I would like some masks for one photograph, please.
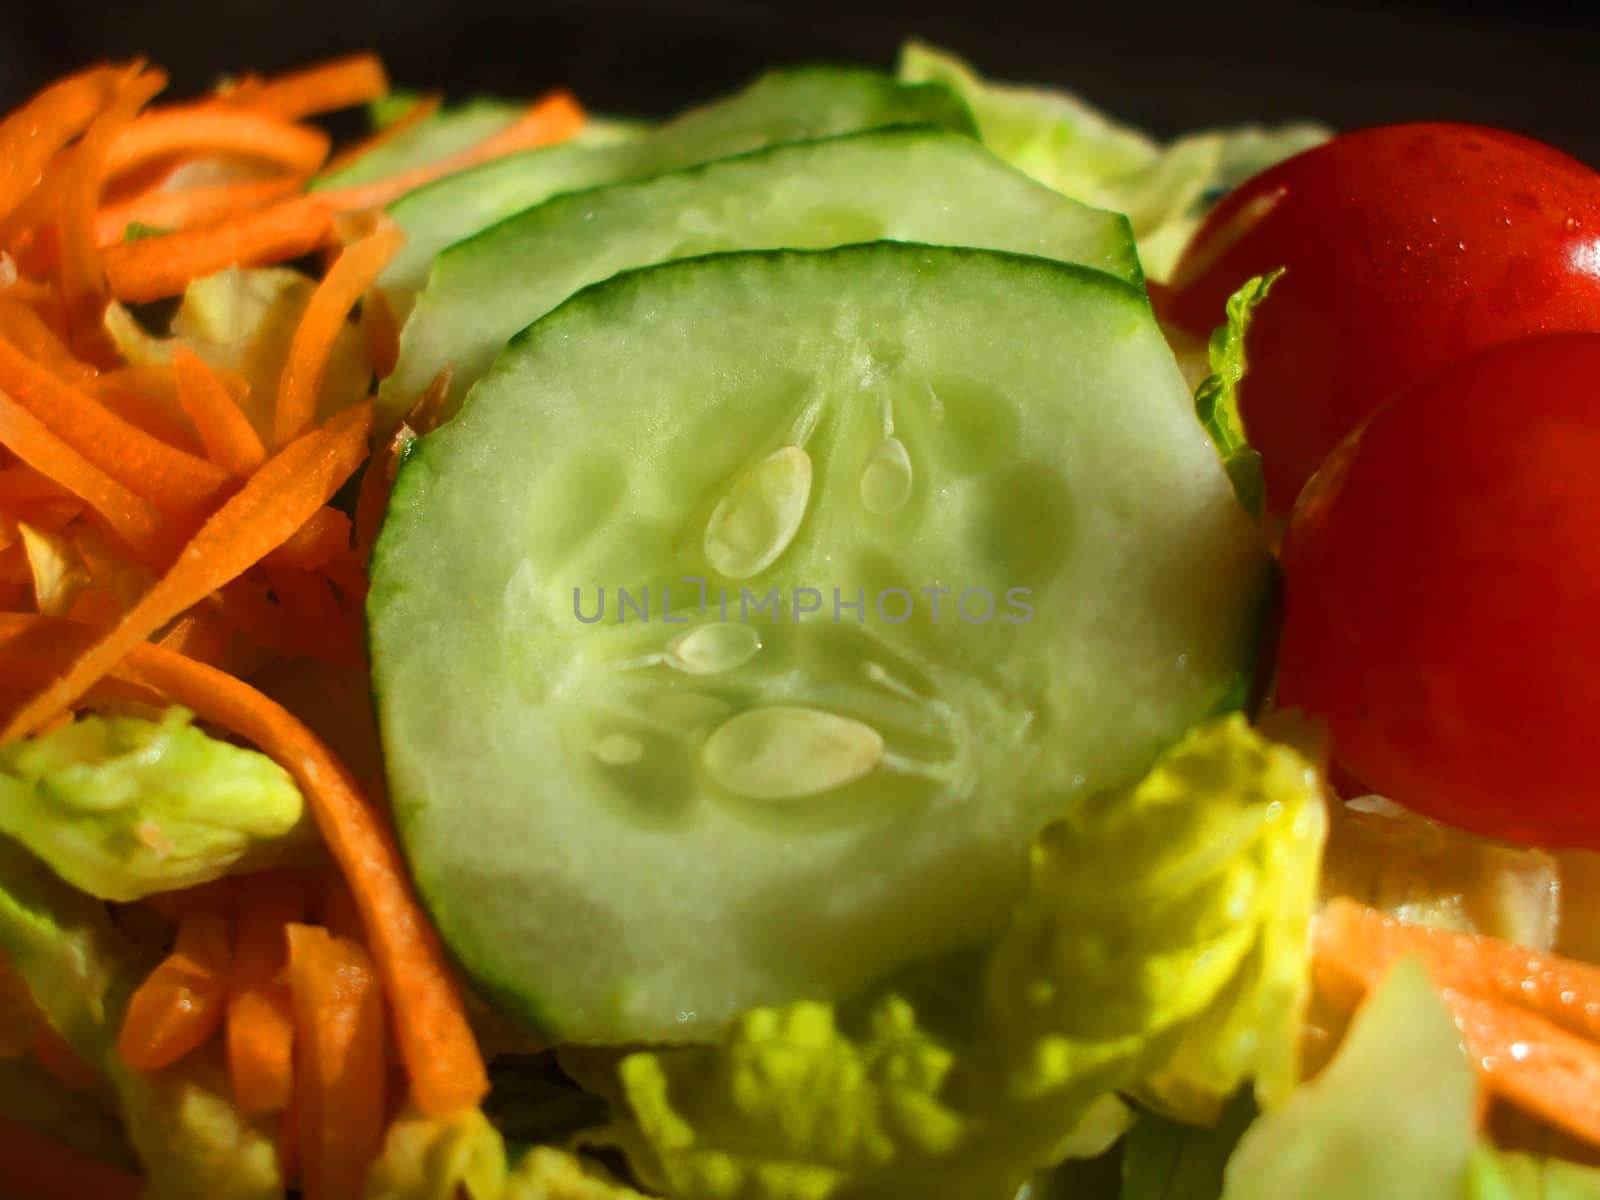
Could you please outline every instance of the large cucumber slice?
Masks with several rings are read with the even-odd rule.
[[[751,1004],[844,994],[904,963],[978,940],[1001,923],[1024,878],[1029,837],[1075,796],[1135,777],[1162,746],[1235,695],[1256,639],[1267,559],[1198,420],[1142,292],[1099,271],[990,251],[882,243],[825,251],[705,256],[627,274],[582,292],[515,340],[449,425],[420,441],[400,475],[373,567],[368,626],[394,812],[418,886],[447,941],[485,991],[553,1037],[602,1042],[698,1038]]]
[[[901,127],[771,148],[630,184],[561,196],[504,221],[442,252],[404,330],[399,364],[380,391],[380,408],[393,424],[443,367],[452,366],[452,406],[487,369],[508,338],[579,289],[626,269],[712,252],[744,249],[817,248],[883,239],[1007,250],[1089,265],[1142,285],[1132,234],[1124,217],[1070,201],[1001,162],[969,138],[933,129]]]
[[[877,71],[838,67],[802,67],[769,72],[736,95],[689,112],[633,140],[614,145],[560,145],[512,156],[446,177],[397,201],[389,211],[408,233],[408,242],[380,280],[397,304],[404,307],[425,282],[433,256],[444,247],[561,192],[638,179],[698,163],[771,145],[899,124],[932,124],[975,136],[975,126],[965,104],[940,85],[904,85]]]

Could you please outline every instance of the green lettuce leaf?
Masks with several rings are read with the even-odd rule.
[[[976,965],[964,958],[932,976],[910,976],[843,1007],[808,1002],[748,1012],[732,1023],[719,1045],[632,1053],[619,1068],[632,1119],[614,1132],[645,1183],[682,1200],[887,1200],[904,1197],[986,1200],[1015,1193],[1033,1172],[1073,1154],[1097,1154],[1126,1124],[1126,1112],[1108,1094],[1151,1080],[1183,1096],[1229,1093],[1250,1078],[1273,1097],[1288,1089],[1307,969],[1305,919],[1290,937],[1293,914],[1309,912],[1322,836],[1323,800],[1318,772],[1292,750],[1267,742],[1234,715],[1202,727],[1164,755],[1139,785],[1082,800],[1039,836],[1032,853],[1031,884],[1009,927]],[[1239,1013],[1218,1009],[1227,996]]]
[[[1086,203],[1127,214],[1134,231],[1145,271],[1153,279],[1166,280],[1194,229],[1219,197],[1248,176],[1326,139],[1330,131],[1310,123],[1271,128],[1243,127],[1191,135],[1164,146],[1138,131],[1117,123],[1069,92],[985,81],[957,57],[914,41],[902,49],[899,75],[909,82],[939,82],[953,89],[972,109],[985,144],[999,156],[1058,191]]]
[[[456,1200],[462,1192],[470,1200],[502,1200],[509,1168],[503,1139],[481,1112],[474,1111],[457,1120],[435,1120],[413,1112],[404,1114],[390,1126],[382,1153],[369,1172],[364,1193],[365,1200]]]
[[[1264,484],[1260,455],[1247,442],[1238,406],[1238,386],[1246,374],[1245,338],[1254,310],[1262,303],[1282,271],[1250,279],[1228,299],[1225,323],[1213,332],[1207,351],[1211,374],[1197,387],[1195,400],[1197,415],[1217,450],[1243,507],[1258,518],[1263,508]]]
[[[281,1200],[283,1193],[272,1131],[247,1122],[228,1101],[225,1074],[215,1056],[197,1052],[167,1071],[149,1076],[124,1066],[115,1050],[116,1036],[128,996],[151,967],[112,926],[104,905],[61,882],[49,869],[8,839],[0,838],[0,949],[29,987],[45,1016],[81,1058],[101,1075],[148,1183],[148,1194],[161,1200]]]
[[[292,340],[317,284],[303,273],[286,267],[248,268],[232,267],[191,282],[171,323],[171,337],[156,336],[147,331],[126,307],[114,302],[107,307],[103,324],[122,355],[131,365],[169,365],[178,346],[186,346],[210,366],[240,375],[250,387],[240,406],[269,446],[278,388]],[[373,373],[362,334],[353,321],[342,323],[331,350],[318,401],[318,423],[365,398]]]
[[[0,832],[16,839],[78,889],[103,899],[127,901],[216,879],[227,873],[301,861],[315,853],[316,834],[299,791],[286,771],[263,754],[214,739],[191,725],[189,712],[173,708],[160,720],[86,715],[49,733],[0,747]]]
[[[1341,1048],[1321,1074],[1299,1088],[1281,1108],[1262,1117],[1247,1130],[1227,1168],[1224,1200],[1274,1200],[1286,1196],[1315,1196],[1322,1200],[1462,1200],[1475,1143],[1475,1076],[1459,1045],[1457,1032],[1420,963],[1402,960],[1357,1013]]]
[[[1600,1200],[1600,1168],[1525,1154],[1500,1152],[1482,1143],[1474,1152],[1469,1168],[1465,1200]]]

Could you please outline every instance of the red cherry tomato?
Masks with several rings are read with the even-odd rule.
[[[1177,268],[1163,318],[1199,336],[1221,323],[1226,298],[1249,278],[1282,267],[1288,269],[1250,327],[1246,347],[1250,365],[1239,396],[1246,432],[1263,457],[1270,508],[1286,512],[1301,487],[1342,437],[1382,400],[1440,367],[1499,342],[1544,332],[1600,329],[1600,175],[1551,147],[1497,130],[1450,124],[1407,124],[1350,133],[1296,156],[1251,179],[1223,200],[1196,234]]]
[[[1289,522],[1282,553],[1285,593],[1278,702],[1302,707],[1327,720],[1337,763],[1372,789],[1424,814],[1487,835],[1542,845],[1600,845],[1600,334],[1562,334],[1517,341],[1457,364],[1396,397],[1339,448],[1305,490]]]

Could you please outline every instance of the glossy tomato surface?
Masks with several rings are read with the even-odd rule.
[[[1482,127],[1432,123],[1391,126],[1346,134],[1257,175],[1223,200],[1187,247],[1162,313],[1166,320],[1200,336],[1221,323],[1225,299],[1250,277],[1283,267],[1286,273],[1257,313],[1246,343],[1249,366],[1240,397],[1247,434],[1263,455],[1270,507],[1281,513],[1341,438],[1381,401],[1432,371],[1486,347],[1535,333],[1600,329],[1600,174],[1544,144]]]
[[[1282,549],[1286,604],[1279,663],[1279,704],[1304,707],[1328,722],[1338,763],[1370,788],[1427,815],[1483,834],[1536,844],[1600,846],[1600,436],[1600,334],[1570,334],[1521,340],[1450,367],[1384,405],[1308,485],[1292,516]]]

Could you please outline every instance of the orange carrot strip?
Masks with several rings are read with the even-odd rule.
[[[323,169],[325,174],[332,175],[351,166],[407,130],[419,124],[435,113],[441,105],[442,97],[437,94],[428,94],[420,97],[400,115],[366,138],[342,150],[329,159]]]
[[[252,1115],[286,1109],[292,1092],[294,1023],[292,1004],[284,974],[288,962],[287,925],[303,920],[305,907],[304,882],[291,876],[274,874],[241,878],[237,939],[235,944],[233,988],[229,995],[226,1034],[228,1063],[234,1098],[243,1112]]]
[[[122,242],[130,225],[136,224],[166,230],[185,229],[218,221],[229,216],[254,211],[300,191],[304,181],[292,176],[186,187],[153,186],[117,202],[103,206],[96,217],[95,234],[99,245],[103,248]]]
[[[204,454],[204,446],[180,404],[175,374],[169,365],[149,365],[121,368],[104,372],[80,387],[123,421],[174,448],[198,458]]]
[[[397,1040],[419,1110],[432,1117],[451,1117],[476,1106],[487,1090],[487,1072],[437,935],[418,905],[392,832],[357,790],[343,764],[293,715],[238,678],[149,644],[137,644],[118,669],[119,677],[155,690],[194,712],[201,719],[234,732],[283,765],[299,783],[330,851],[355,896],[369,943],[384,980]],[[68,660],[92,643],[93,633],[63,621],[26,614],[0,613],[0,650],[21,638],[30,639],[33,652]]]
[[[134,605],[110,634],[75,661],[64,675],[16,714],[0,736],[0,744],[26,734],[73,703],[132,648],[188,608],[239,575],[287,539],[323,505],[364,459],[372,415],[370,401],[339,414],[326,426],[295,441],[268,462],[204,524],[169,571]]]
[[[364,299],[360,319],[360,325],[369,358],[375,374],[380,380],[388,377],[394,370],[400,354],[400,324],[384,293],[373,288]]]
[[[308,1200],[344,1200],[361,1194],[368,1167],[381,1150],[385,1112],[384,1004],[379,979],[363,947],[315,926],[288,925],[289,969],[297,1045],[296,1075],[299,1081],[299,1139],[302,1195]]]
[[[230,930],[227,917],[212,912],[188,911],[181,917],[174,951],[140,984],[131,997],[118,1040],[118,1053],[126,1064],[140,1070],[157,1070],[173,1064],[208,1040],[221,1024],[225,1012],[231,963]]]
[[[231,265],[255,266],[292,259],[327,245],[334,231],[330,205],[318,196],[294,198],[208,226],[121,243],[107,248],[102,256],[112,296],[125,301],[142,302],[180,294],[193,279],[215,273]]]
[[[0,468],[0,510],[14,509],[33,501],[61,499],[71,495],[57,483],[24,463],[17,463]]]
[[[1316,952],[1319,959],[1356,978],[1379,976],[1395,961],[1411,953],[1421,958],[1437,986],[1530,1009],[1579,1036],[1600,1040],[1600,966],[1539,952],[1493,937],[1410,924],[1346,898],[1338,898],[1326,905],[1316,924]]]
[[[280,380],[275,419],[275,440],[281,446],[302,434],[312,423],[331,350],[349,312],[404,243],[404,231],[390,224],[345,248],[318,284],[297,326]]]
[[[160,160],[191,156],[243,159],[275,164],[301,176],[315,172],[327,155],[330,140],[322,131],[272,114],[215,101],[202,102],[143,114],[121,131],[111,147],[106,163],[109,175],[117,175]]]
[[[113,68],[97,67],[66,78],[48,87],[0,123],[0,223],[6,220],[39,184],[47,165],[59,150],[83,133],[104,107],[122,73]]]
[[[14,1200],[81,1200],[87,1196],[97,1200],[136,1200],[142,1193],[142,1180],[124,1168],[85,1156],[24,1124],[7,1117],[0,1117],[0,1161],[6,1164],[5,1193]]]
[[[42,423],[33,414],[0,389],[0,442],[35,470],[87,502],[127,543],[149,561],[163,557],[167,541],[160,514],[150,503],[105,473]]]
[[[28,356],[64,381],[75,383],[91,378],[95,373],[93,367],[77,359],[33,308],[16,300],[0,300],[0,334]]]
[[[338,553],[350,545],[351,521],[345,514],[335,509],[325,507],[319,511],[286,542],[263,559],[266,565],[302,571],[310,571],[323,567]]]
[[[166,83],[165,73],[155,70],[131,77],[121,84],[111,105],[97,117],[73,152],[69,180],[59,216],[61,247],[60,286],[75,344],[102,357],[109,354],[110,340],[100,322],[108,299],[95,225],[101,193],[109,173],[114,170],[114,147],[135,120],[138,112]]]
[[[379,98],[388,91],[388,83],[381,61],[372,53],[359,53],[265,80],[247,102],[252,106],[290,120],[364,104]]]
[[[533,104],[509,127],[474,146],[442,159],[374,182],[320,193],[327,202],[342,210],[385,207],[401,196],[440,177],[520,151],[567,140],[579,131],[585,118],[583,109],[570,93],[558,90],[548,94]]]
[[[1600,1047],[1533,1013],[1512,1004],[1470,996],[1447,988],[1442,995],[1490,1093],[1594,1145],[1600,1145]]]
[[[208,508],[229,477],[220,467],[175,448],[132,425],[32,361],[4,338],[0,338],[0,388],[110,477],[168,514],[185,515]]]
[[[176,350],[174,361],[182,407],[194,424],[211,460],[235,476],[243,478],[254,472],[266,460],[266,451],[254,428],[221,380],[202,359],[186,346]]]
[[[299,653],[326,662],[355,666],[363,662],[360,619],[352,620],[350,610],[340,604],[330,582],[319,572],[278,568],[264,563],[264,573],[298,642]]]

